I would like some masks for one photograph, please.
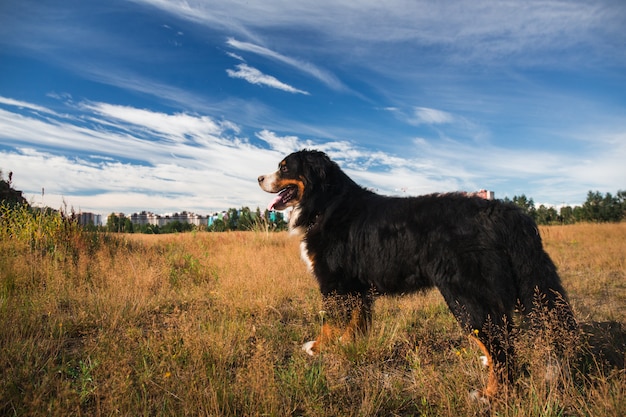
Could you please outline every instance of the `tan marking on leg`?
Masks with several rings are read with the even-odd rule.
[[[341,331],[339,328],[332,326],[328,324],[324,324],[321,329],[320,334],[316,340],[305,343],[302,347],[303,350],[310,355],[313,356],[319,353],[322,347],[330,342],[337,339]]]
[[[364,332],[367,328],[369,320],[369,310],[360,300],[352,309],[349,322],[343,331],[339,328],[329,324],[324,324],[321,329],[319,337],[314,341],[308,342],[302,347],[308,354],[313,355],[318,353],[323,345],[338,340],[343,344],[352,342],[357,334]]]
[[[487,348],[480,339],[473,334],[469,334],[469,339],[475,342],[476,344],[483,353],[486,360],[486,365],[489,369],[488,382],[486,388],[482,390],[478,393],[480,397],[494,397],[498,393],[499,389],[499,384],[497,375],[494,367],[493,360],[491,354]]]
[[[345,330],[340,339],[341,343],[348,343],[353,341],[355,336],[359,333],[363,332],[367,329],[368,321],[369,317],[365,307],[362,302],[359,302],[357,306],[354,307],[351,313],[351,317],[349,322]]]

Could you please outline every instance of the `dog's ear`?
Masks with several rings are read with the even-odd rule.
[[[326,181],[328,172],[332,164],[329,158],[325,153],[318,151],[307,151],[303,154],[304,158],[303,164],[305,168],[305,178],[308,183],[317,186],[323,186]]]

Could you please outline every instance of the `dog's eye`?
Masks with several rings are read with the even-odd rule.
[[[281,165],[279,168],[282,173],[286,173],[288,170],[287,166],[285,165]]]

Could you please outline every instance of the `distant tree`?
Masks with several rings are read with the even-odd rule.
[[[134,226],[130,218],[126,217],[125,217],[123,221],[123,230],[121,230],[125,233],[133,233],[134,231]]]
[[[589,191],[585,202],[582,207],[583,209],[583,220],[592,222],[597,221],[600,217],[601,206],[603,198],[599,191],[593,192],[594,191]]]
[[[147,224],[142,224],[139,228],[139,232],[146,234],[159,234],[160,232],[159,228],[157,225]]]
[[[582,206],[575,206],[573,209],[573,214],[574,222],[581,222],[585,221],[585,212]]]
[[[230,208],[227,212],[226,227],[227,230],[237,230],[239,218],[239,214],[237,209],[233,208]]]
[[[618,222],[622,220],[623,216],[623,211],[622,206],[620,200],[616,197],[607,192],[603,200],[603,221],[610,222]]]
[[[248,207],[243,207],[239,212],[238,220],[237,225],[237,230],[252,230],[254,225],[254,221],[252,213]]]
[[[274,229],[277,231],[283,231],[288,230],[288,224],[284,217],[283,213],[279,212],[274,212],[275,216],[272,220],[272,224],[274,225]]]
[[[622,220],[626,219],[626,191],[620,190],[618,190],[616,197],[621,210],[621,220]]]
[[[126,217],[122,215],[119,216],[112,212],[107,218],[107,222],[105,227],[106,231],[110,232],[125,233],[133,233],[133,225],[130,218]]]
[[[176,233],[187,232],[193,230],[194,226],[190,223],[186,222],[182,222],[178,220],[168,222],[168,223],[161,228],[161,233]]]
[[[266,222],[268,230],[277,231],[284,231],[288,229],[288,225],[284,218],[284,216],[282,212],[275,211],[271,211],[266,209],[263,215],[264,222]]]
[[[165,224],[162,228],[162,232],[167,234],[168,233],[174,233],[182,231],[182,225],[180,221],[176,220],[172,221],[170,221]]]
[[[28,205],[27,200],[23,196],[22,192],[17,190],[13,189],[12,185],[12,181],[13,173],[9,172],[8,180],[4,180],[2,170],[0,170],[0,203],[4,203],[10,206],[20,205],[21,204]]]
[[[560,208],[558,219],[561,224],[571,224],[575,222],[576,220],[574,216],[574,210],[575,209],[570,206],[564,206]]]
[[[547,207],[542,204],[536,209],[535,214],[535,220],[537,224],[546,225],[556,223],[558,219],[558,215],[556,209],[552,207]]]
[[[618,196],[614,197],[610,193],[606,193],[604,196],[598,191],[589,191],[587,195],[587,199],[582,207],[583,211],[583,220],[593,222],[620,222],[624,217],[624,209],[623,200],[624,196],[623,192],[619,191]]]
[[[214,232],[222,232],[226,231],[226,226],[225,222],[221,219],[216,219],[211,226],[209,226],[208,230]]]
[[[528,199],[523,193],[521,196],[514,196],[511,202],[521,208],[524,212],[534,218],[536,217],[534,202],[532,198]]]
[[[109,232],[119,232],[121,228],[120,223],[120,218],[115,213],[111,213],[107,218],[106,229]]]

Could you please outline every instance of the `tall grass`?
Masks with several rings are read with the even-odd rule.
[[[548,369],[544,351],[522,333],[516,340],[525,367],[517,382],[489,405],[470,400],[467,392],[484,384],[487,376],[478,359],[479,353],[462,332],[437,292],[377,300],[371,332],[350,345],[333,345],[313,359],[299,350],[302,343],[313,338],[324,320],[318,289],[299,258],[298,242],[284,233],[244,232],[165,235],[111,235],[86,233],[52,213],[31,213],[22,208],[2,209],[0,220],[0,415],[112,415],[365,416],[382,415],[451,416],[485,414],[508,416],[623,415],[626,410],[626,377],[623,370],[624,336],[618,325],[626,322],[624,256],[626,225],[579,225],[541,228],[546,245],[558,266],[579,317],[604,331],[603,349],[584,344],[568,373],[562,372],[548,384],[543,376]]]

